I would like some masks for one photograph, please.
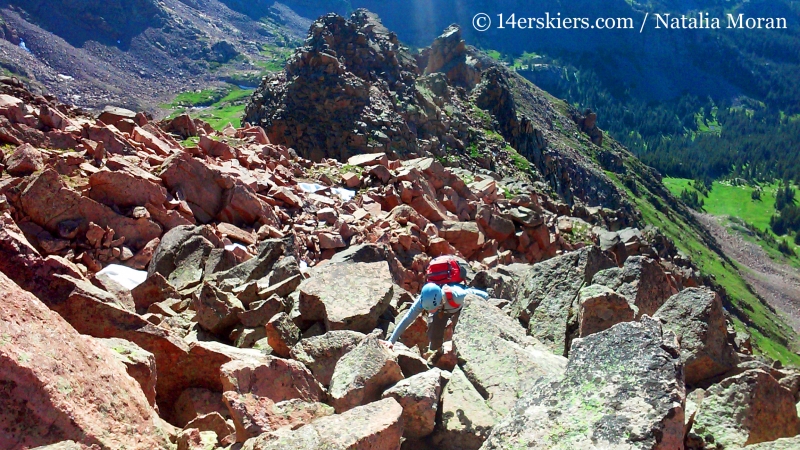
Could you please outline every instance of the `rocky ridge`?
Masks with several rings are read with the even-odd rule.
[[[635,214],[586,206],[607,197],[581,192],[581,181],[549,180],[534,162],[531,174],[546,182],[529,182],[501,157],[490,153],[490,164],[507,174],[446,166],[434,157],[391,152],[325,156],[314,162],[260,127],[227,128],[220,133],[186,116],[163,122],[108,111],[98,119],[29,91],[12,79],[0,79],[0,138],[4,143],[0,184],[0,286],[5,300],[0,310],[0,400],[0,447],[18,449],[47,445],[111,448],[315,448],[386,449],[597,448],[742,448],[746,445],[782,445],[800,432],[796,408],[800,374],[753,355],[746,340],[737,339],[720,298],[703,283],[695,270],[656,229],[635,229]],[[469,297],[457,325],[446,332],[442,353],[427,352],[424,320],[419,320],[392,350],[381,344],[419,290],[427,261],[441,254],[455,254],[471,264],[470,284],[490,292],[489,301]],[[426,72],[477,81],[451,28],[427,52]],[[359,22],[376,20],[360,11],[353,22],[326,16],[311,31],[345,43]],[[573,157],[555,147],[549,163],[556,168]],[[57,358],[42,341],[59,340],[67,357]],[[586,163],[569,177],[597,171]],[[31,414],[40,419],[36,424],[18,420]],[[480,77],[503,76],[489,67]],[[44,422],[47,431],[30,433]]]

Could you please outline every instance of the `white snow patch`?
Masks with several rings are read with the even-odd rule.
[[[127,289],[133,289],[145,281],[147,277],[147,272],[133,269],[122,265],[111,264],[96,274],[104,274]]]

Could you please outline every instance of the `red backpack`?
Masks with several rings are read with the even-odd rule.
[[[427,282],[434,283],[438,285],[443,285],[451,283],[466,283],[466,279],[468,266],[464,263],[459,262],[453,255],[444,255],[433,259],[429,265],[426,274],[426,278]]]

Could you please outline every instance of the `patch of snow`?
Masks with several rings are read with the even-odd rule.
[[[133,289],[145,281],[147,277],[147,272],[133,269],[122,265],[111,264],[100,271],[97,275],[104,274],[116,282],[128,289]]]
[[[230,251],[234,251],[236,247],[238,247],[246,251],[247,249],[246,247],[241,244],[237,243],[235,243],[233,244],[224,246],[225,250]]]
[[[340,188],[329,188],[334,195],[338,195],[344,202],[351,200],[355,196],[356,192],[351,190]],[[298,185],[304,192],[314,193],[325,189],[323,185],[308,183],[298,183]]]

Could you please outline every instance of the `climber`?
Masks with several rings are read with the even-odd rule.
[[[430,282],[423,286],[420,294],[395,329],[388,341],[389,348],[392,348],[395,343],[406,329],[419,315],[424,310],[428,311],[428,328],[429,350],[435,352],[441,349],[445,329],[449,320],[456,323],[465,299],[468,294],[476,295],[484,299],[489,298],[486,292],[456,283],[440,285]]]

